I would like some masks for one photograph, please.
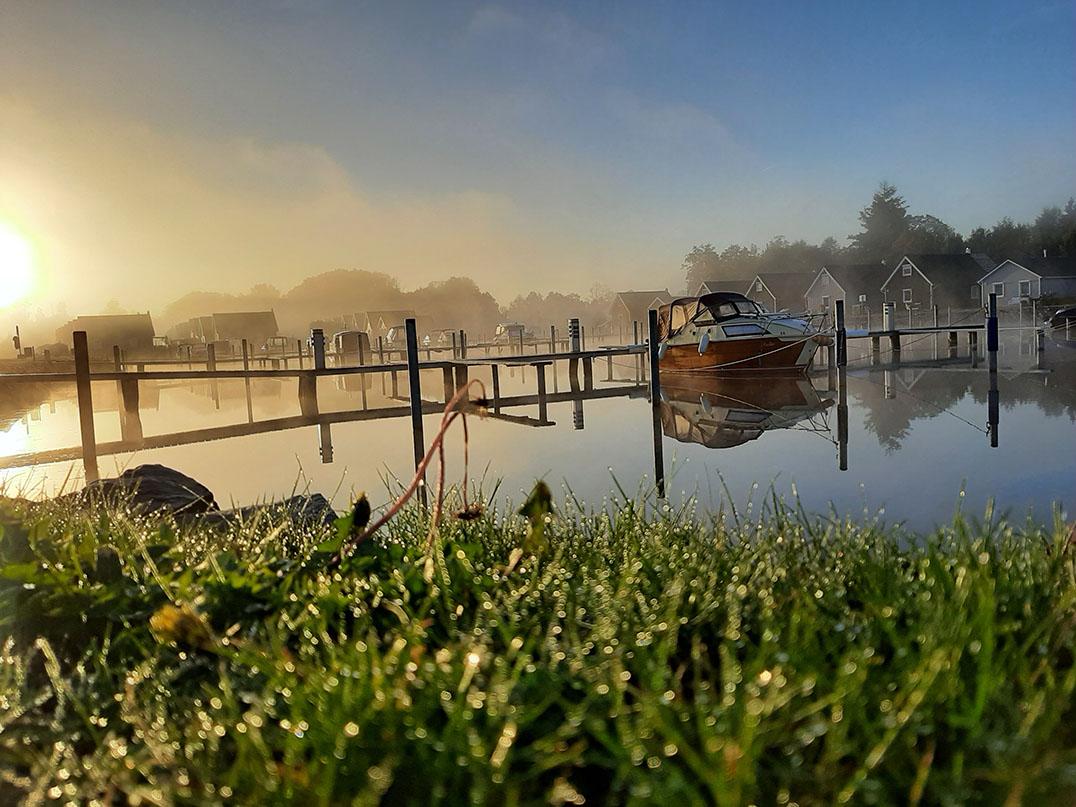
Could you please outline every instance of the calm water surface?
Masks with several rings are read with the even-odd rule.
[[[922,366],[934,358],[934,338],[905,350],[906,367],[888,371],[872,368],[868,357],[852,353],[847,379],[848,425],[847,470],[840,470],[836,393],[824,371],[808,379],[718,382],[704,379],[667,379],[662,400],[663,446],[670,502],[694,495],[704,510],[759,508],[769,488],[789,501],[794,493],[809,512],[870,513],[923,531],[950,519],[957,507],[981,516],[989,499],[1016,518],[1050,519],[1058,507],[1071,519],[1076,503],[1076,350],[1050,342],[1038,370],[1029,332],[1006,332],[996,382],[1000,404],[997,447],[991,447],[988,424],[990,377],[983,359],[973,368],[963,337],[957,364]],[[605,360],[595,364],[596,391],[620,390],[616,397],[548,404],[548,425],[536,425],[539,409],[534,403],[502,409],[515,420],[470,418],[470,477],[518,502],[538,476],[595,506],[611,496],[617,480],[627,491],[651,494],[655,472],[651,408],[629,357],[615,359],[611,374]],[[385,478],[409,478],[414,469],[410,421],[407,416],[331,424],[332,462],[323,462],[316,424],[248,436],[118,453],[99,458],[103,477],[146,462],[167,464],[207,484],[224,506],[284,497],[296,490],[319,491],[343,508],[356,491],[368,491],[379,504],[388,500]],[[79,427],[73,385],[9,385],[0,389],[0,475],[7,493],[43,497],[81,484],[82,461],[33,462],[33,454],[79,446]],[[299,415],[296,380],[254,380],[249,405],[244,381],[141,383],[141,425],[147,438],[174,433]],[[93,390],[98,443],[122,440],[116,383],[96,382]],[[319,403],[322,414],[361,411],[363,395],[354,376],[346,384],[332,377],[319,380]],[[501,395],[534,395],[536,379],[533,367],[501,370]],[[364,394],[369,409],[399,406],[388,383],[372,377]],[[457,429],[447,438],[448,480],[458,482],[462,474],[462,433]],[[423,373],[423,396],[434,401],[442,396],[441,372]],[[569,390],[566,363],[548,389]],[[441,418],[430,414],[424,419],[428,443]],[[489,383],[488,367],[471,373]],[[405,375],[400,373],[400,392],[406,397]]]

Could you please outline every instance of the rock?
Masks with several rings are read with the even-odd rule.
[[[331,526],[337,516],[326,498],[320,494],[294,496],[279,502],[221,511],[212,492],[202,484],[180,472],[162,465],[146,464],[126,471],[118,477],[101,480],[88,484],[84,490],[60,498],[85,503],[88,498],[127,499],[135,509],[145,513],[162,512],[172,513],[186,520],[197,520],[219,526],[224,526],[252,519],[260,512],[273,521],[288,517],[296,525],[306,527]]]
[[[124,471],[119,477],[99,480],[89,484],[77,496],[128,497],[134,507],[143,512],[166,511],[184,515],[220,511],[211,491],[202,484],[180,472],[162,465],[146,464]]]
[[[280,502],[251,506],[206,514],[206,520],[217,523],[229,523],[246,521],[253,518],[259,513],[263,513],[263,518],[275,520],[287,517],[296,525],[305,527],[332,526],[337,516],[326,498],[319,493],[308,495],[294,496]]]

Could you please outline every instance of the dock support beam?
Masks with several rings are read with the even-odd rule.
[[[548,423],[547,397],[546,386],[546,367],[548,363],[544,362],[539,362],[534,365],[537,372],[537,383],[538,405],[539,419],[541,423]]]
[[[491,366],[492,381],[493,409],[495,413],[499,413],[500,409],[500,390],[499,365],[495,363]]]
[[[251,386],[251,378],[244,377],[246,403],[248,423],[253,423],[252,393]],[[243,338],[242,343],[242,359],[244,372],[249,370],[249,346],[247,340]]]
[[[991,292],[989,299],[988,315],[986,324],[987,332],[987,345],[989,368],[991,372],[996,372],[997,368],[997,354],[999,345],[998,330],[997,303],[997,295]]]
[[[841,365],[838,369],[838,397],[837,416],[838,450],[839,470],[848,471],[848,432],[849,428],[848,419],[847,386],[847,368]]]
[[[405,323],[407,369],[410,405],[413,435],[415,465],[417,470],[423,459],[425,452],[422,413],[422,404],[419,369],[418,342],[417,337],[416,322],[415,318],[406,318]],[[420,483],[419,493],[421,502],[424,508],[428,502],[424,478]]]
[[[318,416],[319,412],[319,408],[317,398],[317,376],[312,373],[307,373],[299,377],[299,394],[300,412],[303,417],[314,418]]]
[[[143,430],[140,418],[139,407],[139,390],[137,377],[122,379],[119,383],[121,398],[121,437],[124,442],[139,444],[143,443]]]
[[[74,331],[73,336],[73,348],[75,364],[76,386],[85,477],[87,482],[97,481],[99,477],[94,426],[87,335],[85,331]]]
[[[836,328],[836,363],[838,367],[845,367],[847,364],[847,334],[845,324],[845,317],[844,300],[839,299],[834,302],[834,312]]]
[[[658,497],[665,498],[665,485],[660,402],[658,317],[657,310],[649,309],[648,314],[648,327],[649,337],[648,348],[650,367],[650,388],[654,443],[655,475],[655,484]]]
[[[314,370],[324,370],[326,367],[325,354],[325,340],[323,330],[319,328],[311,329],[311,341],[313,354]]]

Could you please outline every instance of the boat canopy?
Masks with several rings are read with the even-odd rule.
[[[756,315],[764,311],[759,305],[742,294],[731,292],[714,292],[698,297],[685,297],[676,299],[658,309],[659,338],[664,340],[676,335],[697,318],[706,314],[712,315],[715,321],[743,315]]]

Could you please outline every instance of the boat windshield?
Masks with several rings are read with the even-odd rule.
[[[738,316],[758,316],[766,313],[758,303],[751,300],[744,299],[735,301],[727,301],[708,307],[705,312],[701,312],[694,320],[698,325],[710,325]]]

